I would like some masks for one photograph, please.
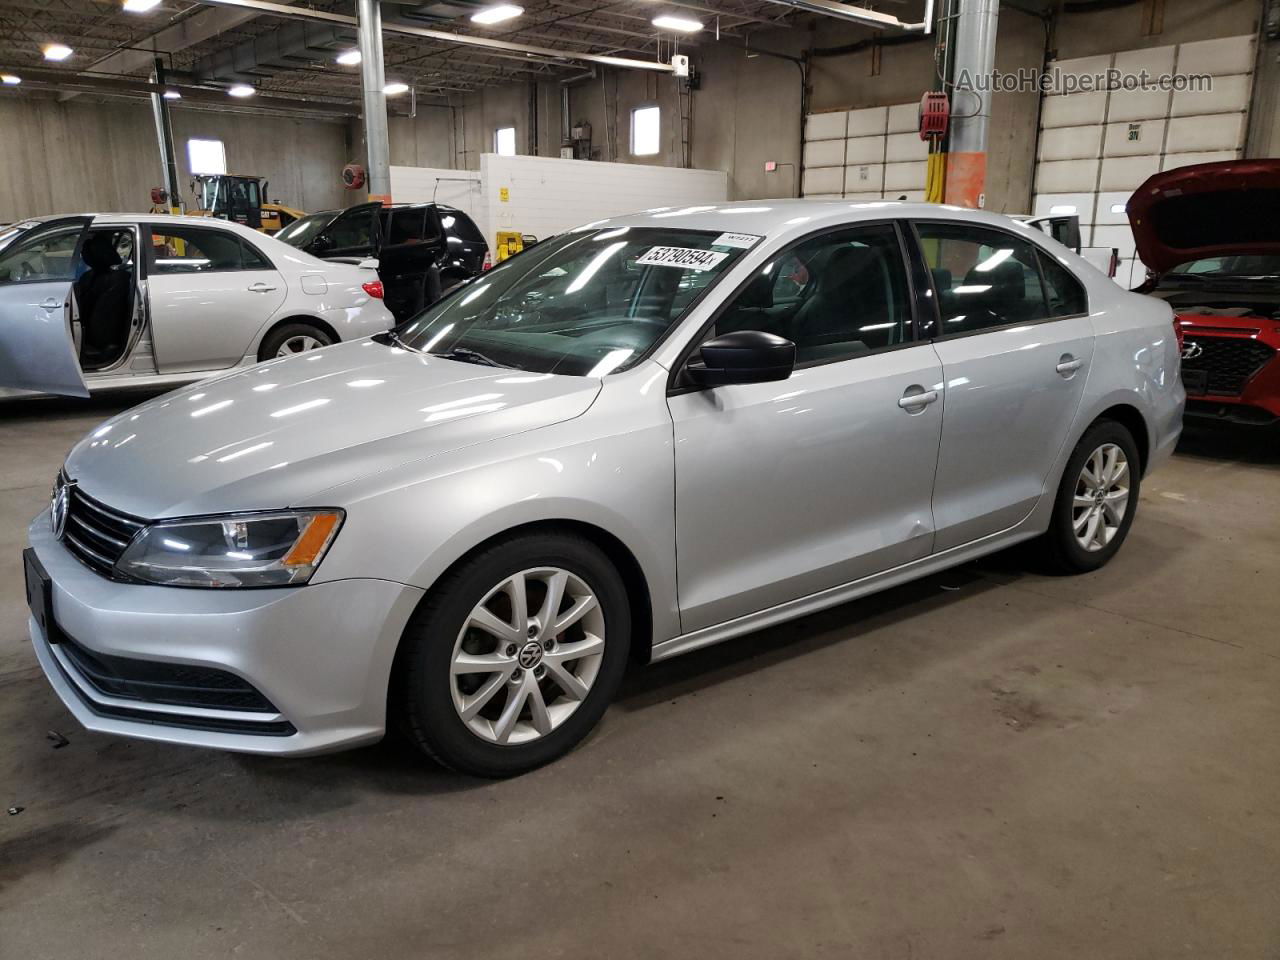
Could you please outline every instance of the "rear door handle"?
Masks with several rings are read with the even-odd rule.
[[[1081,368],[1084,364],[1084,360],[1065,355],[1055,368],[1058,373],[1065,375],[1073,373]]]
[[[924,407],[937,401],[939,396],[938,391],[934,390],[905,394],[896,402],[900,408],[909,410],[916,407]]]
[[[62,308],[64,305],[64,301],[54,298],[49,298],[39,304],[40,308],[51,311]]]
[[[275,286],[260,282],[255,282],[247,288],[248,291],[258,293],[264,293],[273,291],[277,289]]]

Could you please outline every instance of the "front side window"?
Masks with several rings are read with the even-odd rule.
[[[717,320],[712,336],[743,330],[763,330],[795,342],[797,365],[849,358],[910,341],[912,310],[897,232],[892,225],[882,224],[846,229],[820,235],[803,242],[771,261],[744,287]]]
[[[334,219],[337,214],[333,211],[326,211],[297,219],[283,228],[274,237],[299,249],[305,249]]]
[[[648,227],[582,231],[556,236],[499,265],[416,317],[396,333],[408,348],[464,361],[536,372],[600,377],[632,366],[680,319],[700,294],[716,282],[744,251],[716,243],[718,232]]]
[[[246,269],[244,251],[239,237],[227,231],[188,227],[172,227],[156,225],[152,227],[152,261],[149,268],[151,273],[159,275],[197,273]],[[259,268],[251,265],[249,269]]]
[[[27,239],[19,233],[10,238],[10,242],[0,250],[0,283],[73,280],[75,269],[75,250],[84,226],[78,223]]]
[[[941,337],[958,335],[1006,325],[1039,321],[1049,317],[1034,244],[1002,231],[962,224],[919,223],[917,228],[927,265],[932,275],[942,327],[934,333]]]
[[[323,236],[328,240],[327,248],[336,250],[370,248],[373,246],[373,228],[374,218],[367,210],[358,213],[337,218],[328,229],[323,232]]]

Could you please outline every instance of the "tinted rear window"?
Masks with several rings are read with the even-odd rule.
[[[484,243],[484,238],[480,231],[468,215],[457,209],[442,206],[438,208],[442,224],[446,232],[453,234],[467,241],[477,243]]]

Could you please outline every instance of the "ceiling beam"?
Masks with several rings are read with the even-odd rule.
[[[598,54],[562,50],[402,24],[383,22],[383,32],[423,38],[452,44],[486,49],[496,56],[524,55],[530,57],[589,62],[616,67],[663,73],[673,73],[674,69],[671,64]],[[268,0],[197,0],[212,6],[243,10],[292,19],[313,20],[356,27],[358,21],[352,16],[294,7]]]
[[[932,30],[934,0],[925,0],[924,14],[920,22],[904,21],[894,16],[866,8],[853,6],[836,0],[766,0],[768,2],[878,29],[896,29],[902,31],[929,34]]]

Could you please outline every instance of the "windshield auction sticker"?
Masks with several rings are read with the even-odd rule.
[[[650,249],[635,261],[638,265],[654,265],[686,269],[702,272],[712,269],[729,255],[725,253],[698,249],[667,246],[658,246]]]
[[[749,249],[761,239],[760,235],[726,232],[718,236],[713,242],[712,246],[728,246],[741,249]]]

